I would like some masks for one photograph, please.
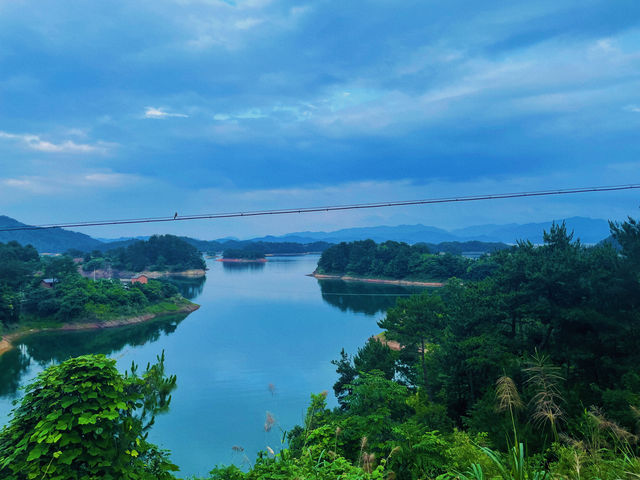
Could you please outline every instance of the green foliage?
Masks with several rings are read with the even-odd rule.
[[[166,410],[170,401],[170,393],[175,387],[175,377],[166,377],[164,373],[164,357],[159,358],[157,364],[150,366],[139,377],[134,366],[130,374],[122,375],[115,369],[115,361],[100,355],[89,355],[72,359],[47,369],[27,388],[27,392],[9,423],[0,433],[0,472],[5,479],[14,480],[47,478],[51,480],[84,479],[170,479],[177,468],[169,462],[167,454],[145,440],[154,419],[155,415]]]

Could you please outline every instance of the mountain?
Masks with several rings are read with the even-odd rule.
[[[513,243],[518,240],[528,240],[535,244],[543,243],[543,231],[549,231],[553,221],[539,223],[496,225],[483,225],[454,230],[450,233],[463,238],[472,238],[484,241],[499,241],[509,243]],[[574,231],[574,238],[579,238],[583,243],[594,244],[599,242],[610,235],[609,225],[606,220],[581,217],[564,218],[568,232]],[[554,221],[560,223],[562,219]]]
[[[58,253],[66,251],[70,249],[76,249],[84,251],[90,251],[99,248],[103,243],[96,239],[84,234],[58,228],[51,229],[29,230],[0,231],[0,242],[5,243],[14,240],[23,245],[31,244],[41,253]],[[7,216],[0,216],[0,228],[12,228],[29,226]]]
[[[268,236],[252,239],[253,241],[272,242],[289,242],[310,243],[314,241],[323,241],[333,243],[370,239],[379,242],[389,240],[400,241],[412,244],[422,242],[432,244],[438,244],[444,242],[464,242],[476,240],[484,242],[498,242],[510,244],[514,244],[519,240],[528,240],[536,244],[543,243],[543,231],[549,231],[553,221],[522,224],[513,223],[500,225],[496,224],[478,225],[449,231],[434,227],[422,225],[407,225],[351,228],[328,232],[316,232],[308,231],[292,233],[280,236]],[[574,238],[580,238],[583,243],[590,244],[598,243],[610,234],[607,220],[579,217],[572,217],[565,220],[569,231],[574,231]],[[563,220],[556,220],[557,224]]]

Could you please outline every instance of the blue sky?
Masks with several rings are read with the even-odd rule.
[[[420,198],[640,182],[640,4],[637,0],[523,1],[383,1],[172,0],[98,1],[0,0],[0,213],[31,223],[189,214]],[[282,217],[92,229],[86,233],[104,237],[169,232],[207,238],[256,235],[383,224],[422,223],[450,229],[474,224],[540,221],[577,215],[618,219],[639,214],[640,195],[637,191],[569,197]]]

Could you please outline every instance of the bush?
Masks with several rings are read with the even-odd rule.
[[[122,375],[115,369],[115,361],[102,355],[86,355],[48,368],[27,388],[27,392],[8,425],[0,433],[0,477],[6,480],[41,479],[55,480],[124,479],[174,479],[170,472],[178,469],[168,461],[166,453],[145,440],[155,414],[166,411],[170,400],[170,393],[175,387],[175,377],[164,377],[163,357],[139,377],[133,365],[131,374]]]

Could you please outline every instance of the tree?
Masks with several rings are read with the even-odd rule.
[[[364,346],[360,348],[352,360],[343,348],[340,355],[340,359],[331,361],[332,364],[336,366],[336,373],[340,376],[333,387],[336,397],[342,409],[346,409],[345,399],[351,392],[351,386],[356,378],[364,373],[369,373],[375,370],[383,373],[384,377],[388,380],[392,380],[396,372],[395,356],[393,351],[386,345],[377,339],[372,337],[367,342]]]
[[[611,222],[609,223],[612,235],[622,248],[622,253],[631,263],[634,267],[638,267],[640,264],[640,222],[629,217],[628,220],[620,224],[616,222]]]
[[[46,277],[56,278],[59,279],[76,273],[76,267],[71,257],[67,256],[48,258],[44,266],[44,273]]]
[[[176,376],[164,376],[164,353],[153,366],[149,366],[140,377],[134,364],[130,373],[123,375],[115,369],[115,361],[102,355],[90,355],[74,358],[46,370],[27,388],[27,392],[9,423],[0,433],[0,477],[7,480],[40,479],[57,480],[124,479],[149,480],[156,479],[165,480],[174,478],[170,472],[178,469],[168,461],[167,453],[145,440],[156,415],[167,410],[170,400],[170,392],[175,388]]]
[[[424,293],[404,299],[399,299],[396,306],[388,311],[386,317],[378,323],[380,327],[388,331],[388,338],[399,342],[410,355],[419,353],[423,385],[427,386],[426,351],[429,343],[436,343],[438,332],[442,331],[444,324],[444,315],[445,307],[441,297],[428,291]]]

